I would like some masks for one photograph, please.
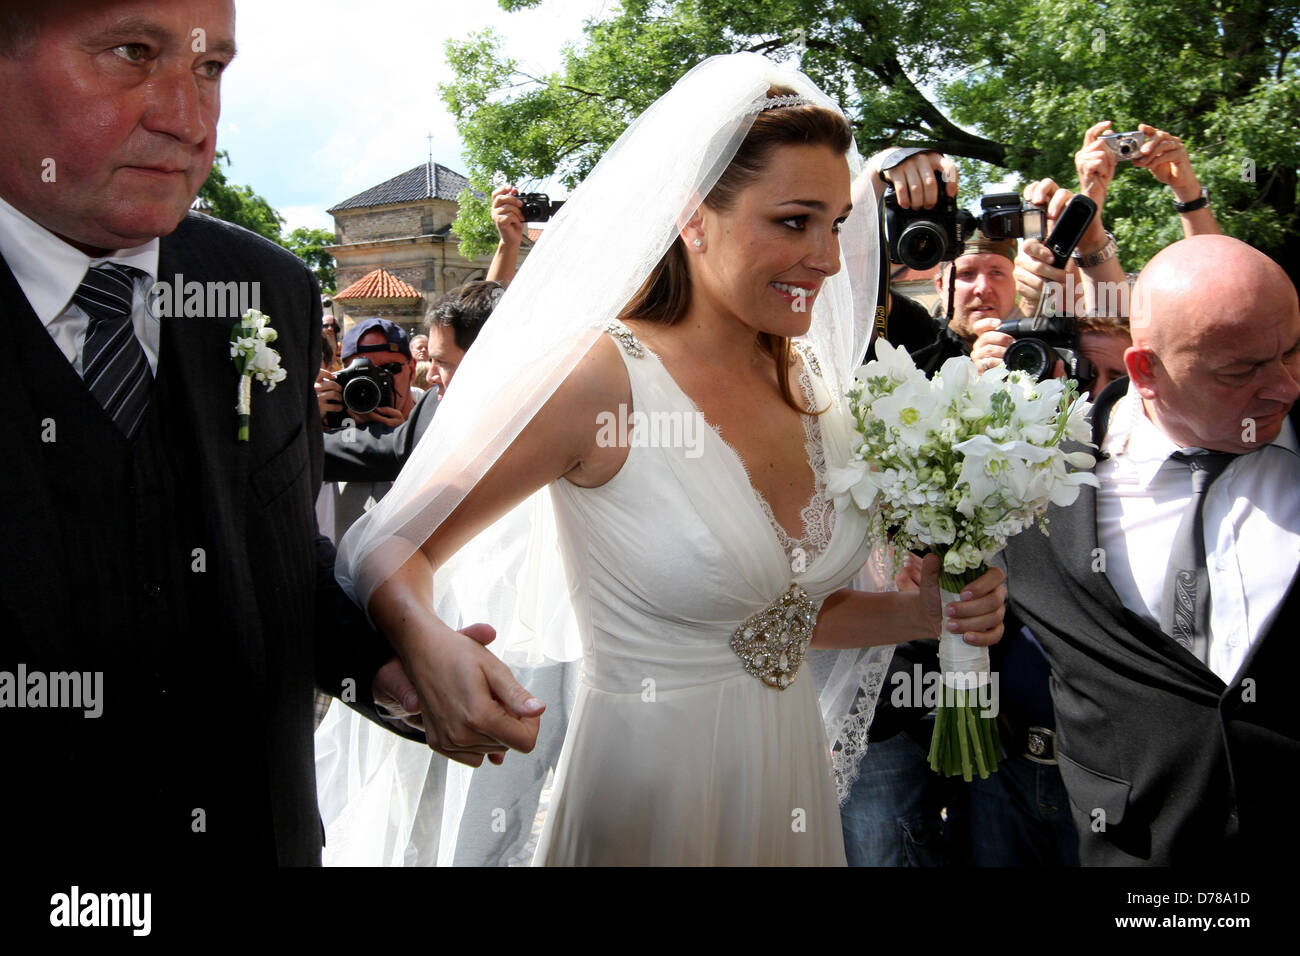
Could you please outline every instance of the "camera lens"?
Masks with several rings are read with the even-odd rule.
[[[947,251],[947,239],[941,228],[935,222],[919,221],[908,225],[900,236],[897,245],[899,257],[903,264],[920,271],[931,268],[943,259]]]
[[[1028,338],[1015,341],[1006,350],[1003,361],[1009,371],[1021,371],[1040,381],[1050,377],[1054,365],[1055,351],[1039,339]]]
[[[371,378],[365,377],[357,377],[348,382],[344,387],[342,395],[344,404],[349,410],[362,414],[374,411],[379,405],[381,394],[380,386]]]

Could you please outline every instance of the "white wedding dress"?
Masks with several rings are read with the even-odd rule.
[[[813,615],[830,593],[849,584],[868,558],[867,522],[855,508],[837,514],[825,497],[825,461],[845,459],[851,432],[842,403],[832,401],[806,356],[801,377],[807,399],[827,413],[804,418],[817,491],[804,514],[804,539],[791,542],[753,486],[738,455],[711,427],[701,427],[703,447],[648,447],[634,439],[620,472],[604,485],[588,489],[560,480],[550,490],[582,646],[582,673],[535,864],[762,865],[843,865],[845,861],[836,791],[815,680],[806,663],[795,670],[805,644],[794,637],[767,661],[772,684],[785,683],[779,667],[788,665],[795,678],[782,690],[750,672],[730,642],[749,618],[770,608],[796,584],[807,596],[789,612]],[[669,413],[668,422],[700,414],[655,355],[619,323],[612,326],[630,377],[634,412]],[[792,618],[779,611],[788,635]]]

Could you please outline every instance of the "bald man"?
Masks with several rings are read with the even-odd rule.
[[[1045,648],[1051,664],[1060,769],[1071,798],[1083,865],[1180,865],[1284,859],[1300,844],[1277,774],[1300,765],[1300,718],[1292,703],[1300,646],[1300,468],[1296,400],[1300,393],[1300,310],[1295,289],[1280,267],[1248,245],[1225,236],[1198,236],[1167,247],[1148,264],[1136,287],[1132,317],[1133,345],[1123,356],[1129,375],[1104,390],[1094,412],[1094,440],[1100,445],[1099,490],[1085,488],[1074,506],[1049,510],[1050,538],[1032,530],[1016,537],[1004,554],[1012,606]],[[1196,535],[1193,469],[1201,469],[1200,533],[1205,559],[1199,571],[1178,571]],[[1207,586],[1209,600],[1198,609],[1194,597]]]

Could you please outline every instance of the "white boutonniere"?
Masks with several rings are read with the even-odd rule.
[[[270,324],[269,317],[259,311],[249,309],[232,328],[230,353],[239,374],[236,409],[238,416],[237,441],[248,441],[251,413],[252,378],[264,383],[269,393],[286,377],[287,373],[280,365],[280,354],[269,346],[279,335]]]

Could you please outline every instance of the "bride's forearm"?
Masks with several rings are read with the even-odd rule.
[[[866,592],[845,588],[830,595],[823,604],[810,645],[822,649],[836,649],[886,645],[937,636],[924,625],[919,592]]]
[[[406,645],[424,628],[441,624],[431,607],[434,566],[421,549],[417,549],[397,571],[373,592],[368,605],[371,620],[388,639],[398,653],[405,658],[409,649]]]

